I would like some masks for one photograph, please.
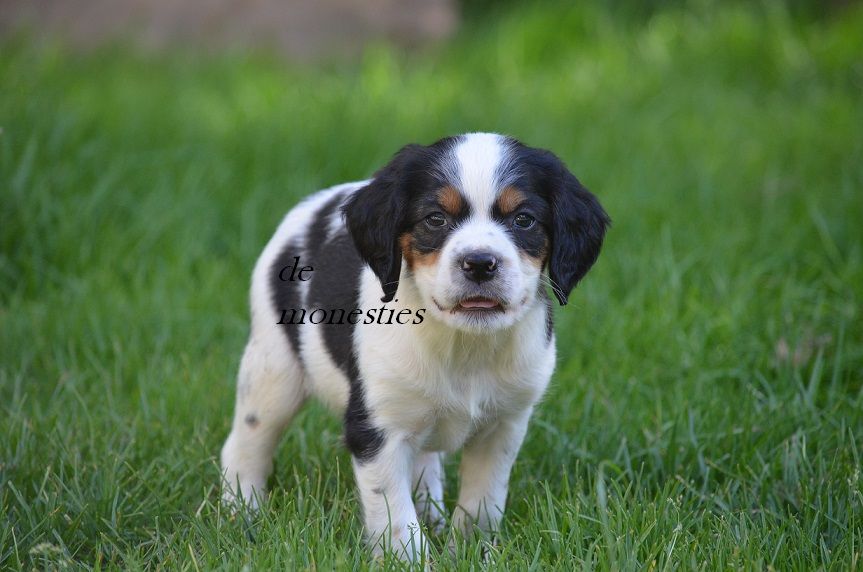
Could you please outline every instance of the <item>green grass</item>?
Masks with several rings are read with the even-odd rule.
[[[8,38],[0,51],[0,531],[0,568],[362,568],[372,565],[360,539],[359,509],[338,421],[314,405],[298,416],[278,452],[271,502],[257,517],[234,519],[219,507],[217,452],[229,429],[235,372],[247,332],[247,286],[252,264],[282,215],[304,195],[323,186],[366,177],[403,144],[471,130],[498,130],[557,152],[601,199],[614,220],[601,259],[558,316],[559,366],[547,398],[538,409],[513,475],[504,534],[489,563],[514,569],[647,568],[860,569],[863,549],[860,466],[863,429],[863,12],[859,7],[814,21],[804,21],[771,2],[658,8],[644,21],[585,4],[576,9],[518,8],[488,22],[474,21],[449,45],[407,57],[383,46],[368,50],[356,64],[292,67],[261,54],[146,56],[106,51],[78,56]],[[466,545],[455,559],[436,553],[439,567],[479,568],[481,547]],[[449,462],[447,504],[455,502],[455,458]]]

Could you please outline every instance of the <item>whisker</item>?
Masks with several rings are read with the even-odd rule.
[[[563,288],[559,286],[556,282],[546,275],[540,274],[540,280],[552,289],[556,296],[558,296],[564,300],[568,298],[564,292]]]

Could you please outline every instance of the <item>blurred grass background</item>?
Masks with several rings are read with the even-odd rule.
[[[365,568],[371,564],[360,541],[359,509],[338,421],[313,405],[294,422],[279,452],[270,505],[253,520],[236,520],[219,509],[217,452],[229,428],[235,372],[247,332],[247,285],[253,262],[285,211],[316,188],[367,177],[401,145],[473,130],[498,131],[555,151],[602,201],[615,221],[600,261],[558,316],[559,367],[547,398],[539,408],[513,475],[505,533],[490,564],[512,567],[859,569],[863,536],[859,451],[863,434],[863,250],[863,8],[855,4],[822,14],[799,3],[583,3],[573,6],[549,3],[496,7],[486,18],[482,3],[472,4],[460,33],[445,45],[408,55],[384,44],[368,47],[358,61],[295,65],[265,53],[145,55],[114,46],[81,55],[16,36],[0,46],[0,568]],[[467,544],[455,558],[435,553],[439,566],[466,569],[482,565],[480,547]],[[449,462],[447,502],[453,506],[456,460]]]

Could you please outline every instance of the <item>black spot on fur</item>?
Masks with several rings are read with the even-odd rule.
[[[384,442],[384,433],[372,425],[364,400],[364,389],[362,383],[352,381],[351,385],[348,406],[345,413],[345,443],[348,449],[359,463],[363,463],[373,459],[383,446]]]
[[[258,417],[254,413],[250,413],[245,416],[244,421],[249,427],[254,429],[259,425],[260,421]]]
[[[301,295],[299,281],[283,281],[279,276],[281,269],[294,263],[294,257],[299,256],[302,262],[304,259],[301,244],[297,241],[289,241],[273,263],[270,270],[270,281],[274,308],[277,316],[274,321],[278,321],[283,310],[301,309],[303,303]],[[300,357],[299,323],[286,322],[279,325],[286,334],[291,349]]]

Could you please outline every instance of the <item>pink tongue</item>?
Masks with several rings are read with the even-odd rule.
[[[477,298],[473,299],[464,300],[459,304],[464,308],[469,308],[467,309],[476,308],[489,309],[499,306],[498,302],[488,299]]]

